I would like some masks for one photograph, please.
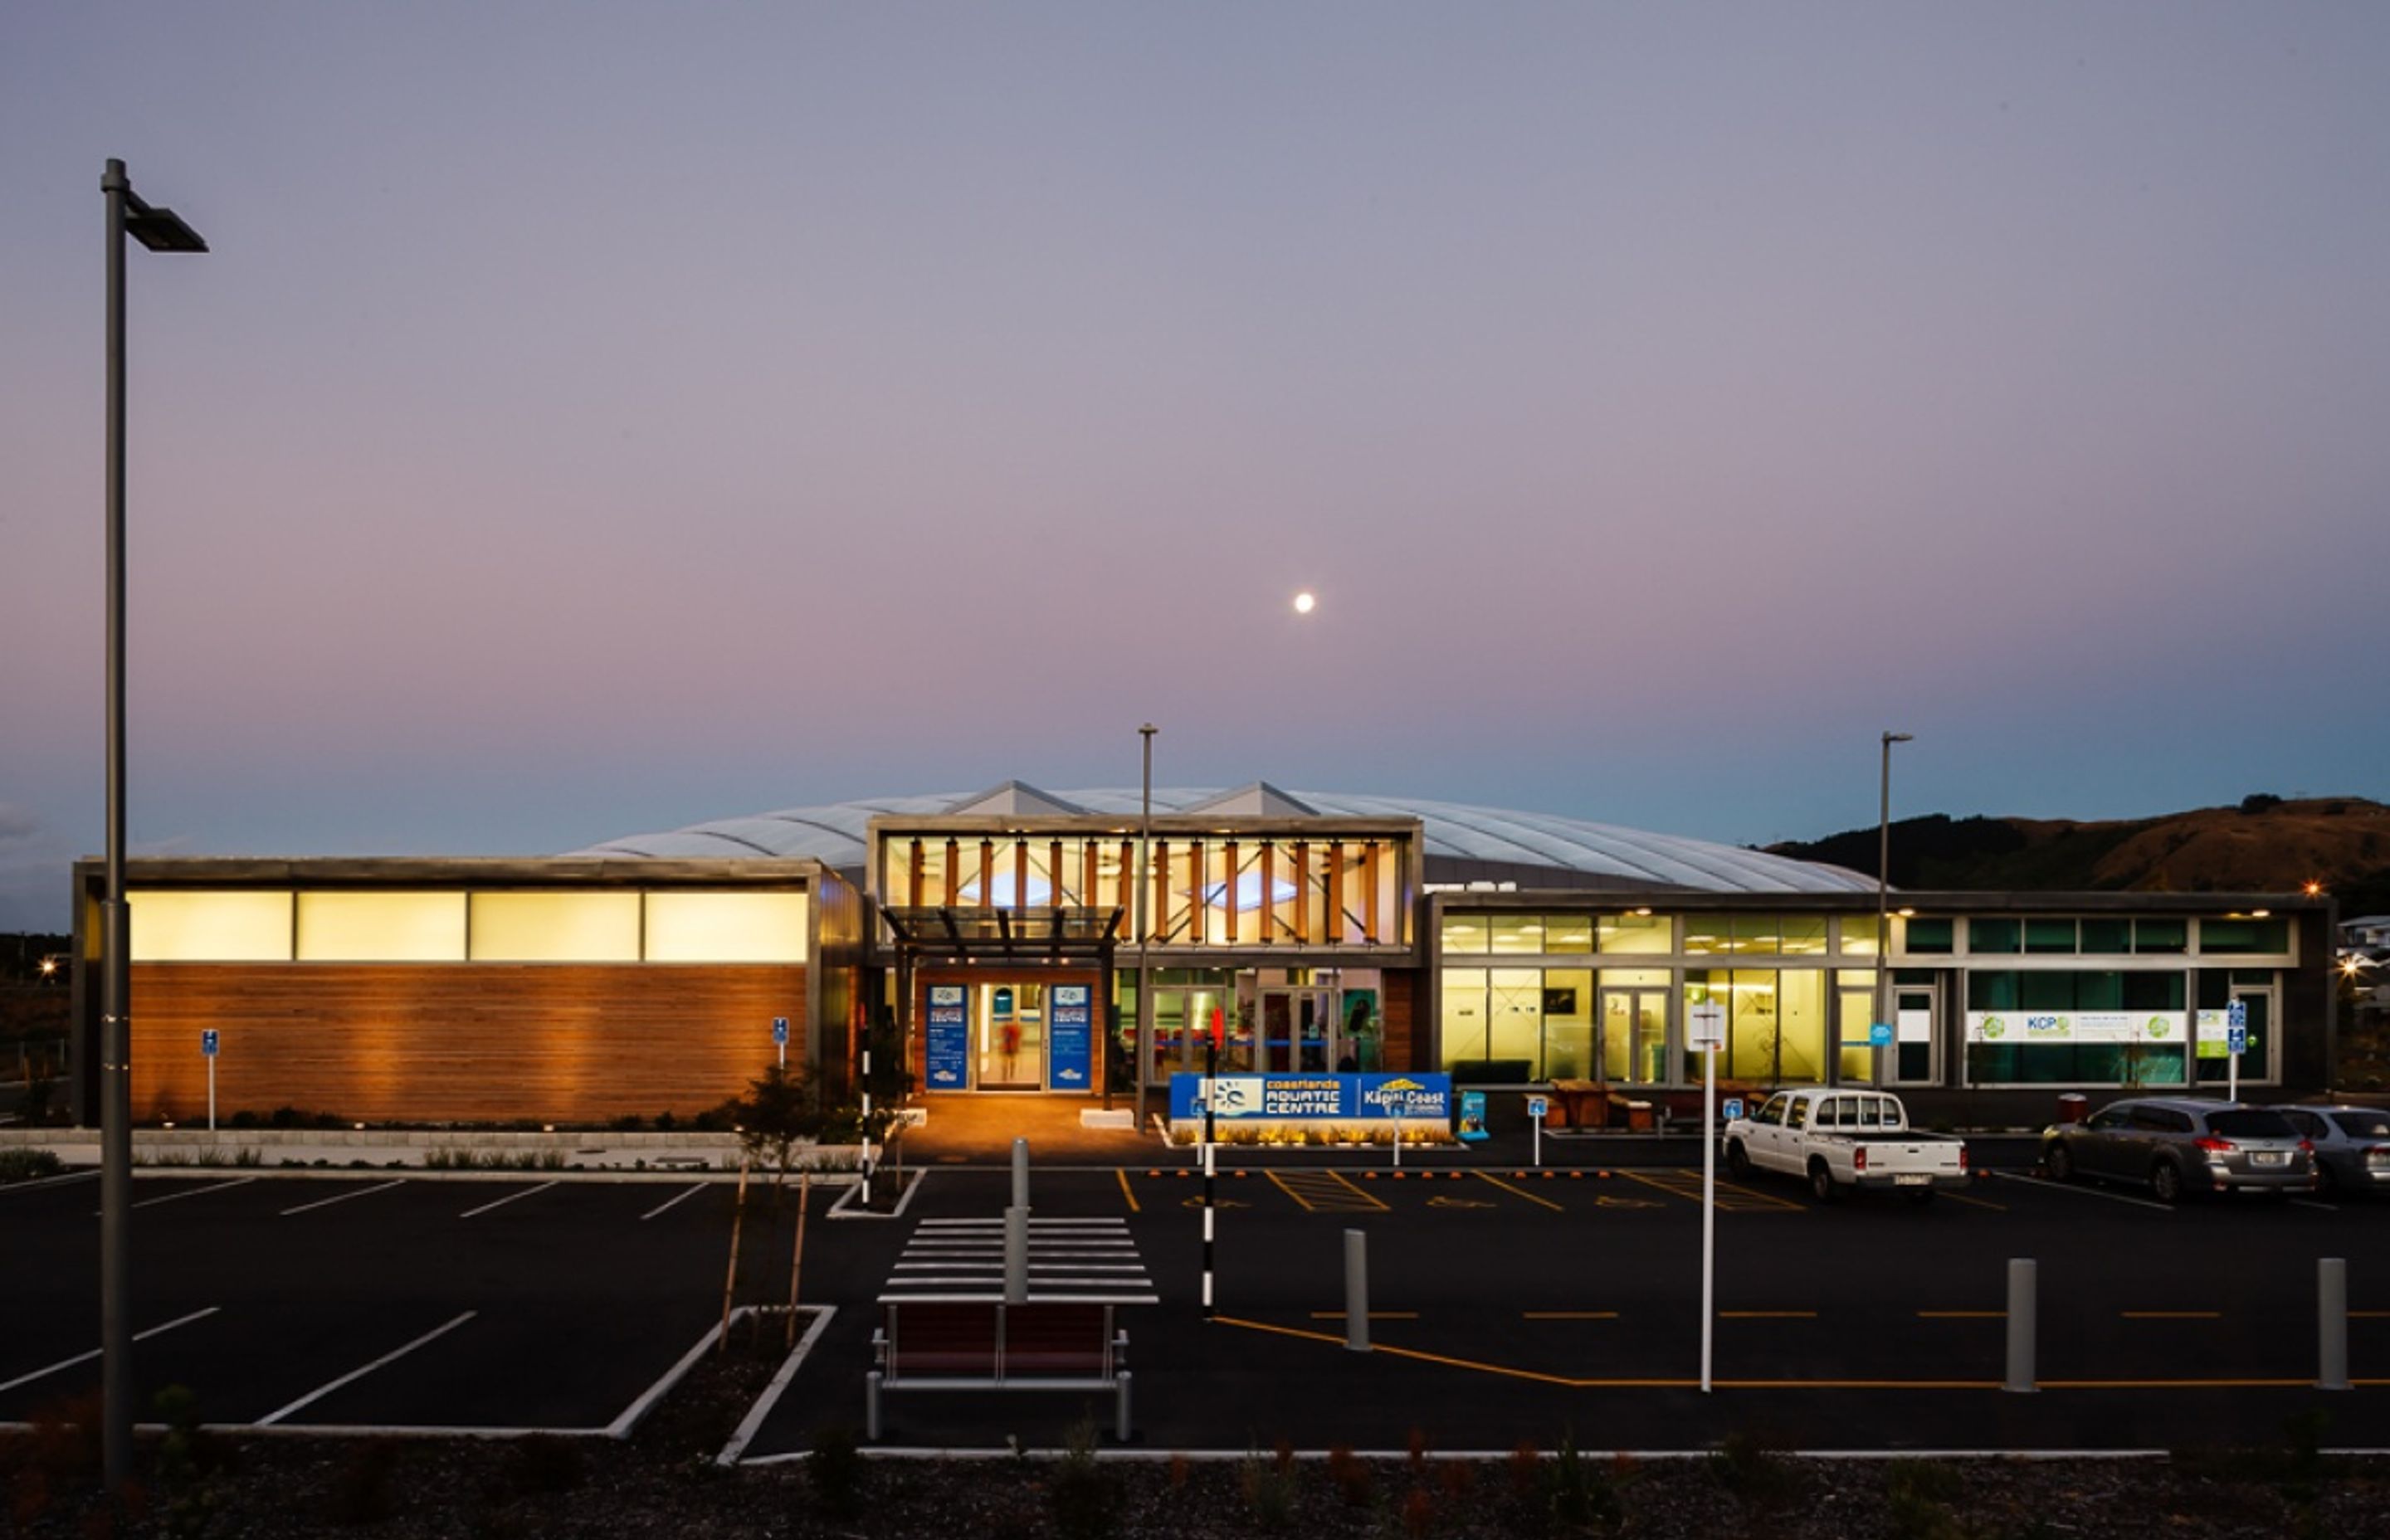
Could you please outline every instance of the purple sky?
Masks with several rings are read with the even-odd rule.
[[[65,861],[101,844],[101,162],[199,226],[212,255],[132,259],[133,840],[141,851],[527,853],[791,803],[994,783],[1134,784],[1139,721],[1156,720],[1166,785],[1253,780],[1523,806],[1737,841],[1814,835],[1873,821],[1878,731],[1905,728],[1895,809],[2107,817],[2280,792],[2389,794],[2390,729],[2375,669],[2390,641],[2390,8],[2372,5],[1195,6],[23,4],[0,7],[0,929],[65,923]]]

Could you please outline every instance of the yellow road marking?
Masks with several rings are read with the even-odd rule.
[[[2125,1311],[2120,1313],[2122,1318],[2139,1320],[2163,1320],[2217,1319],[2221,1317],[2221,1311]]]
[[[1564,1212],[1561,1204],[1501,1181],[1480,1170],[1473,1174],[1502,1190],[1556,1212]]]
[[[1374,1353],[1574,1389],[1690,1389],[1700,1385],[1694,1378],[1573,1378],[1379,1344],[1372,1344]],[[1715,1379],[1713,1385],[1723,1390],[1930,1390],[2003,1391],[2006,1383],[1998,1380],[1895,1380],[1888,1379],[1747,1380]],[[2309,1379],[2038,1380],[2039,1390],[2205,1389],[2312,1389],[2313,1380]],[[1312,1330],[1223,1315],[1214,1317],[1215,1324],[1315,1341],[1343,1351],[1345,1338]],[[2354,1388],[2390,1388],[2390,1379],[2351,1379]]]
[[[1141,1206],[1130,1187],[1124,1169],[1116,1171],[1122,1189],[1132,1213],[1141,1213]]]
[[[2007,1205],[1997,1203],[1954,1192],[1947,1192],[1943,1195],[1953,1201],[1977,1206],[1997,1212],[2008,1212]]]
[[[1718,1312],[1721,1318],[1729,1319],[1815,1319],[1818,1312],[1807,1310],[1759,1310],[1722,1311]]]
[[[2347,1313],[2351,1318],[2379,1319],[2384,1318],[2390,1318],[2390,1311],[2379,1310],[2352,1310]]]
[[[1719,1179],[1716,1183],[1717,1207],[1723,1212],[1805,1212],[1799,1203]],[[1681,1169],[1659,1173],[1648,1173],[1622,1170],[1617,1174],[1663,1192],[1699,1204],[1703,1200],[1703,1185],[1700,1172]]]
[[[1266,1173],[1269,1180],[1285,1191],[1308,1212],[1384,1212],[1389,1206],[1336,1172],[1328,1170],[1282,1173],[1273,1170]]]
[[[1540,1312],[1523,1312],[1523,1318],[1529,1320],[1607,1320],[1618,1318],[1618,1311],[1549,1311]]]
[[[2003,1310],[1921,1310],[1915,1313],[1920,1318],[1935,1319],[2005,1319],[2007,1313]]]

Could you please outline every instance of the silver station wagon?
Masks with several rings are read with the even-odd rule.
[[[2312,1190],[2317,1182],[2314,1147],[2281,1112],[2237,1102],[2191,1097],[2154,1097],[2120,1100],[2107,1105],[2085,1122],[2053,1126],[2043,1136],[2044,1171],[2056,1181],[2095,1178],[2146,1184],[2159,1200],[2172,1204],[2191,1193],[2255,1191],[2281,1197]]]
[[[2362,1106],[2301,1105],[2276,1109],[2315,1145],[2319,1187],[2325,1191],[2390,1193],[2390,1111]]]

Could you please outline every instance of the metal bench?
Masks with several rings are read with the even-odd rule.
[[[1113,1301],[1039,1300],[1012,1303],[986,1298],[883,1299],[884,1324],[873,1332],[873,1367],[867,1375],[866,1432],[870,1441],[881,1438],[881,1394],[893,1391],[1039,1391],[1111,1392],[1115,1397],[1115,1437],[1124,1443],[1130,1437],[1132,1376],[1125,1365],[1128,1336],[1116,1325]]]

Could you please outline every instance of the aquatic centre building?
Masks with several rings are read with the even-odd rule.
[[[1727,1016],[1720,1075],[1745,1085],[1834,1084],[1895,1086],[1927,1117],[2041,1117],[2057,1088],[2217,1087],[2226,1080],[2229,1020],[2245,1023],[2239,1079],[2260,1089],[2321,1086],[2332,1050],[2331,899],[2274,894],[1892,892],[1882,951],[1873,878],[1764,853],[1566,818],[1428,801],[1247,788],[1155,791],[1148,826],[1136,789],[1051,792],[1011,781],[981,794],[870,800],[721,820],[532,859],[139,859],[130,862],[133,1109],[143,1121],[190,1118],[204,1102],[209,1043],[225,1111],[289,1107],[366,1122],[585,1123],[698,1112],[737,1094],[782,1052],[844,1084],[875,1021],[925,1092],[1114,1097],[1198,1068],[1214,1033],[1223,1072],[1443,1071],[1495,1086],[1589,1081],[1662,1100],[1701,1082],[1688,1013],[1715,1003]],[[76,1063],[96,1063],[100,866],[76,867]],[[77,1074],[78,1114],[97,1120],[89,1070]]]

